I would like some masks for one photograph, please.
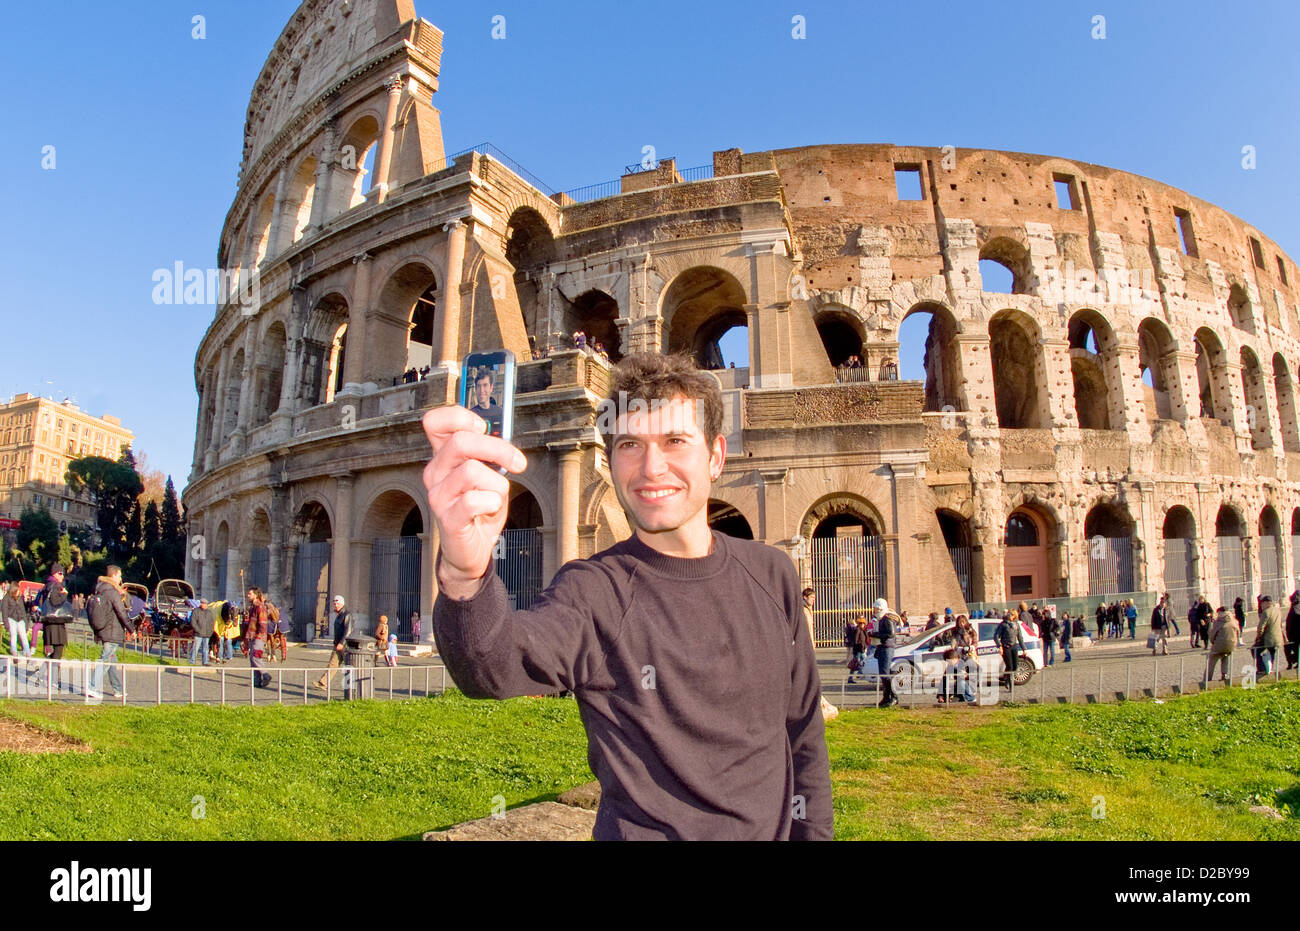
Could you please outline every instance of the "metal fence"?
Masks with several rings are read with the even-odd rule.
[[[964,600],[969,603],[972,598],[972,552],[970,547],[966,546],[949,547],[948,551],[957,576]]]
[[[370,616],[376,624],[380,614],[388,615],[390,632],[396,634],[402,643],[414,640],[410,617],[420,608],[423,548],[421,540],[414,536],[373,540],[371,550],[370,583]]]
[[[1185,616],[1194,600],[1201,590],[1196,565],[1196,554],[1195,541],[1182,538],[1165,538],[1164,542],[1164,561],[1163,588],[1170,596],[1170,608],[1179,617]]]
[[[503,530],[495,564],[495,569],[505,586],[515,609],[525,609],[532,605],[542,592],[543,537],[539,528]]]
[[[270,563],[268,547],[254,547],[250,552],[247,573],[248,587],[259,587],[264,592],[269,589],[269,573]]]
[[[861,614],[869,616],[874,599],[885,596],[886,584],[884,548],[879,537],[864,535],[847,535],[839,537],[815,537],[805,545],[806,549],[800,554],[799,569],[803,587],[813,587],[816,597],[814,611],[815,642],[820,646],[841,644],[845,623]]]
[[[1219,600],[1220,604],[1231,607],[1237,598],[1241,596],[1248,611],[1253,604],[1249,566],[1244,557],[1243,543],[1240,537],[1217,537],[1219,563],[1218,574],[1220,593]]]
[[[294,563],[292,634],[296,639],[305,641],[314,639],[317,635],[321,621],[325,618],[330,580],[331,544],[326,542],[302,543],[297,548]]]
[[[1261,576],[1257,593],[1270,595],[1277,603],[1286,604],[1288,595],[1293,590],[1284,568],[1284,556],[1282,540],[1279,536],[1263,535],[1260,540],[1260,560]]]
[[[1114,595],[1134,589],[1133,554],[1133,540],[1127,537],[1118,538],[1096,537],[1088,541],[1088,554],[1089,596]]]
[[[312,686],[327,671],[320,667],[268,668],[269,686],[256,687],[251,668],[223,666],[214,667],[104,663],[98,660],[54,660],[43,657],[22,658],[0,655],[0,693],[4,698],[96,704],[106,701],[121,705],[244,704],[317,704],[340,698],[405,699],[430,697],[444,693],[451,683],[445,666],[343,667],[330,671],[323,690]],[[121,692],[113,691],[120,682]]]
[[[1259,674],[1253,650],[1242,646],[1229,656],[1225,680],[1219,677],[1220,666],[1211,676],[1208,654],[1198,652],[1085,663],[1061,663],[1038,670],[1023,686],[1005,679],[1002,660],[998,656],[980,657],[977,668],[941,667],[919,670],[909,666],[892,677],[895,691],[904,707],[936,706],[939,696],[957,693],[964,677],[969,675],[976,705],[994,705],[1009,702],[1036,704],[1093,704],[1147,698],[1165,698],[1229,687],[1252,688],[1261,683],[1296,679],[1300,669],[1287,670],[1281,649],[1268,674]],[[878,706],[883,693],[883,682],[875,676],[850,685],[846,675],[834,682],[823,681],[822,694],[843,709]]]

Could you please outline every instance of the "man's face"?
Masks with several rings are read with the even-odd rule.
[[[720,436],[710,445],[696,421],[696,400],[678,397],[671,401],[629,405],[631,410],[620,415],[617,421],[610,460],[611,473],[618,499],[638,530],[648,533],[673,532],[695,520],[707,520],[707,505],[713,477],[720,474],[725,457],[725,440]]]
[[[810,592],[804,599],[808,607],[814,607],[816,599],[815,592]]]
[[[335,598],[333,601],[333,607],[336,612],[343,610],[344,604],[343,599],[339,598]]]
[[[476,383],[477,400],[478,406],[484,407],[488,407],[491,399],[492,385],[492,381],[490,377],[484,376],[478,379]]]

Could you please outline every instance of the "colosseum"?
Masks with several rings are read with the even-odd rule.
[[[250,95],[239,188],[220,235],[218,266],[257,279],[257,301],[221,305],[195,356],[199,411],[192,475],[185,493],[195,545],[188,570],[209,598],[257,583],[290,608],[298,637],[312,637],[330,591],[343,592],[363,620],[386,612],[409,641],[413,611],[429,617],[437,540],[420,479],[429,449],[418,424],[423,410],[455,401],[459,359],[470,350],[505,346],[519,357],[516,431],[531,466],[514,484],[500,571],[517,603],[526,606],[562,563],[607,547],[630,532],[612,490],[594,415],[613,361],[631,350],[688,351],[720,378],[726,403],[727,467],[714,489],[709,519],[720,530],[782,547],[819,593],[818,640],[838,642],[838,616],[881,594],[910,611],[1028,599],[1080,605],[1103,594],[1168,590],[1180,609],[1201,590],[1218,602],[1291,591],[1300,572],[1300,441],[1295,394],[1300,322],[1295,263],[1256,227],[1191,194],[1133,174],[1059,157],[984,150],[868,144],[714,152],[711,165],[687,169],[666,158],[595,187],[555,193],[489,144],[446,155],[435,101],[443,36],[405,0],[305,0],[277,40]],[[921,314],[924,380],[898,378],[903,322]],[[749,347],[745,366],[722,369],[719,338],[739,327]]]

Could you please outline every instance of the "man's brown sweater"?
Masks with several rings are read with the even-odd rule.
[[[789,558],[759,542],[738,540],[714,532],[710,555],[696,559],[665,556],[633,537],[587,559],[566,563],[532,609],[512,612],[503,583],[490,571],[474,596],[461,602],[439,595],[434,606],[434,630],[439,650],[458,686],[470,697],[502,698],[565,689],[575,692],[589,740],[588,760],[603,789],[594,835],[598,839],[829,839],[832,835],[832,810],[828,762],[815,657],[803,617],[799,583]]]

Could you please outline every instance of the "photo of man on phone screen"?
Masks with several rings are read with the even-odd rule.
[[[501,437],[503,411],[499,403],[493,395],[495,388],[495,381],[493,368],[489,366],[481,366],[475,379],[474,404],[468,409],[488,422],[488,435]]]
[[[602,793],[592,836],[603,839],[830,839],[834,834],[831,789],[817,666],[795,566],[786,553],[765,543],[729,537],[708,526],[709,489],[721,476],[727,456],[719,380],[686,357],[644,353],[627,356],[615,368],[597,422],[608,457],[611,484],[632,531],[630,537],[588,557],[566,560],[535,604],[515,611],[492,558],[507,517],[512,474],[529,469],[523,450],[485,432],[492,385],[478,373],[476,407],[442,406],[429,411],[422,422],[434,455],[423,475],[439,536],[433,632],[454,684],[472,699],[571,692],[576,698],[588,738],[589,759]]]

